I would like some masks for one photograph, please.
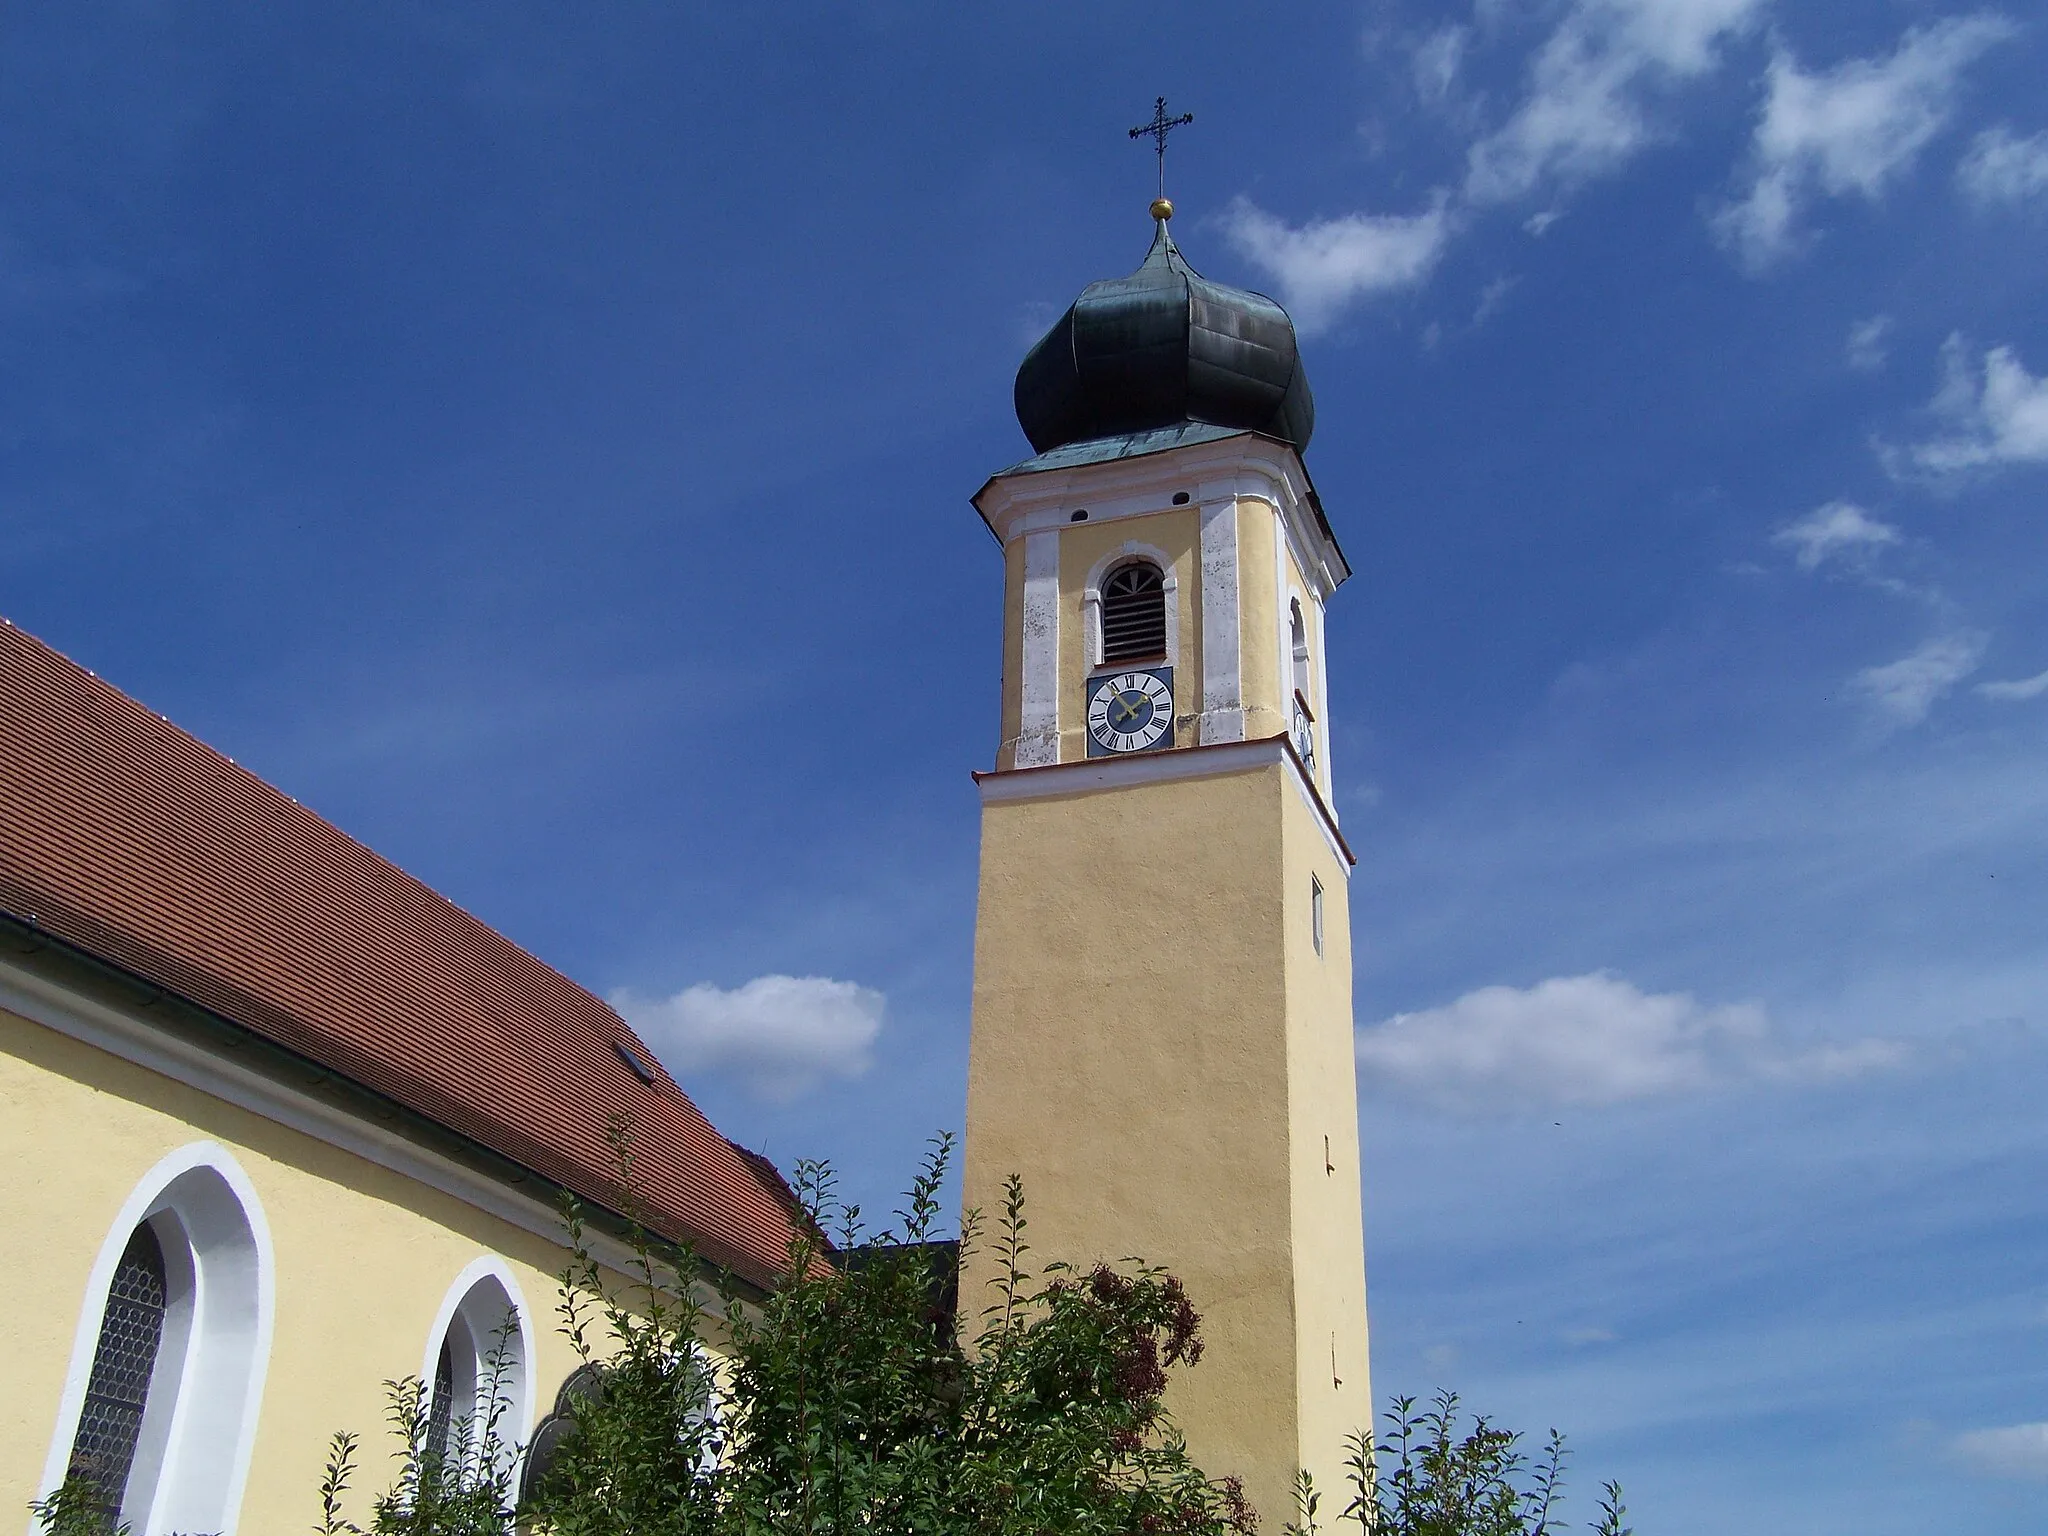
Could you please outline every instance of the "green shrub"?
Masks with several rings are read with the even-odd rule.
[[[386,1382],[400,1470],[360,1526],[342,1512],[358,1461],[355,1435],[334,1435],[320,1491],[319,1536],[679,1536],[1253,1536],[1257,1522],[1234,1479],[1209,1479],[1193,1461],[1163,1402],[1170,1379],[1201,1360],[1200,1318],[1176,1278],[1140,1264],[1032,1267],[1022,1186],[1014,1177],[994,1228],[991,1294],[962,1334],[955,1291],[980,1229],[970,1211],[958,1246],[933,1240],[952,1139],[937,1138],[891,1228],[870,1237],[823,1163],[799,1164],[793,1187],[801,1218],[782,1273],[764,1295],[700,1300],[703,1266],[650,1234],[641,1215],[628,1132],[618,1123],[610,1131],[634,1258],[620,1283],[594,1259],[580,1210],[564,1212],[572,1257],[560,1280],[560,1327],[582,1362],[551,1452],[518,1489],[519,1450],[506,1431],[509,1332],[490,1353],[478,1410],[433,1433],[430,1394],[417,1376]],[[1398,1399],[1385,1438],[1353,1437],[1348,1502],[1329,1524],[1357,1523],[1363,1536],[1550,1536],[1563,1487],[1564,1441],[1554,1430],[1532,1461],[1518,1436],[1479,1418],[1465,1429],[1457,1397],[1444,1393],[1426,1410]],[[45,1536],[119,1536],[99,1488],[77,1476],[32,1509]],[[1322,1536],[1323,1493],[1303,1474],[1288,1536]],[[1596,1533],[1628,1536],[1618,1486],[1607,1484]],[[699,1340],[722,1331],[727,1350],[715,1361]]]
[[[1366,1434],[1353,1435],[1348,1463],[1349,1499],[1338,1520],[1358,1523],[1364,1536],[1548,1536],[1563,1529],[1557,1522],[1567,1452],[1564,1437],[1553,1428],[1533,1461],[1523,1447],[1522,1437],[1477,1416],[1465,1430],[1457,1394],[1442,1391],[1425,1410],[1412,1397],[1397,1398],[1387,1415],[1388,1432],[1376,1445]],[[1289,1536],[1318,1536],[1321,1496],[1306,1471],[1297,1478],[1297,1520],[1288,1527]],[[1603,1486],[1596,1536],[1631,1536],[1618,1483]]]
[[[577,1400],[571,1434],[521,1515],[529,1527],[563,1536],[849,1536],[853,1534],[1249,1536],[1252,1518],[1234,1483],[1208,1481],[1194,1465],[1160,1400],[1170,1374],[1199,1358],[1199,1321],[1176,1280],[1150,1269],[1029,1267],[1022,1193],[1014,1179],[997,1229],[995,1293],[968,1340],[958,1340],[943,1285],[959,1259],[932,1244],[951,1139],[939,1139],[892,1227],[869,1240],[823,1164],[801,1164],[794,1185],[805,1219],[778,1284],[757,1305],[728,1300],[722,1313],[730,1360],[717,1381],[696,1343],[704,1317],[687,1296],[688,1258],[637,1245],[635,1282],[624,1295],[607,1287],[577,1228],[563,1299],[564,1329],[583,1359],[605,1366],[604,1391]],[[821,1234],[836,1228],[836,1256]],[[959,1252],[976,1241],[971,1220]]]

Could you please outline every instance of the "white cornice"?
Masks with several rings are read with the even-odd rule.
[[[1349,572],[1342,555],[1323,529],[1314,509],[1314,490],[1298,453],[1290,445],[1247,432],[1130,457],[1045,470],[1001,474],[989,481],[974,499],[975,506],[1003,545],[1030,533],[1073,527],[1073,513],[1085,509],[1087,525],[1174,509],[1173,494],[1186,493],[1193,508],[1231,499],[1263,501],[1277,510],[1302,566],[1324,601]]]
[[[560,1213],[551,1200],[528,1195],[323,1101],[141,1019],[76,992],[31,970],[0,958],[0,1008],[387,1169],[560,1246],[567,1246]],[[618,1272],[635,1260],[629,1246],[600,1231],[586,1229],[586,1244],[595,1260]]]
[[[1331,812],[1287,738],[1283,735],[1251,740],[974,774],[983,805],[1085,794],[1140,785],[1237,774],[1286,763],[1291,781],[1347,873],[1356,862]]]

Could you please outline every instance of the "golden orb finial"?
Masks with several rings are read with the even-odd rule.
[[[1170,220],[1174,212],[1174,205],[1167,197],[1162,196],[1155,199],[1150,205],[1151,216],[1160,221]]]

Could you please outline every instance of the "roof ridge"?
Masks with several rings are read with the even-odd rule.
[[[631,1028],[611,1004],[441,892],[240,762],[207,742],[26,629],[1,615],[0,625],[85,677],[93,689],[115,704],[133,707],[150,722],[224,767],[253,791],[261,804],[286,809],[287,819],[332,835],[346,851],[361,855],[368,872],[394,874],[415,894],[486,931],[591,1000],[631,1033]]]
[[[296,799],[12,622],[0,617],[0,902],[68,942],[303,1055],[603,1204],[618,1198],[605,1127],[616,1113],[633,1118],[646,1206],[669,1236],[702,1241],[707,1256],[759,1282],[784,1263],[792,1230],[780,1195],[720,1136],[637,1033],[610,1004]],[[644,1083],[613,1050],[615,1042],[635,1046],[657,1079]]]

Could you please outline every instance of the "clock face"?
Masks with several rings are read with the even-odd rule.
[[[1297,707],[1294,718],[1294,743],[1296,751],[1312,777],[1315,771],[1315,737],[1312,723],[1306,713]]]
[[[1110,674],[1092,679],[1087,686],[1087,722],[1090,756],[1138,752],[1171,743],[1173,712],[1170,669],[1150,669]]]

